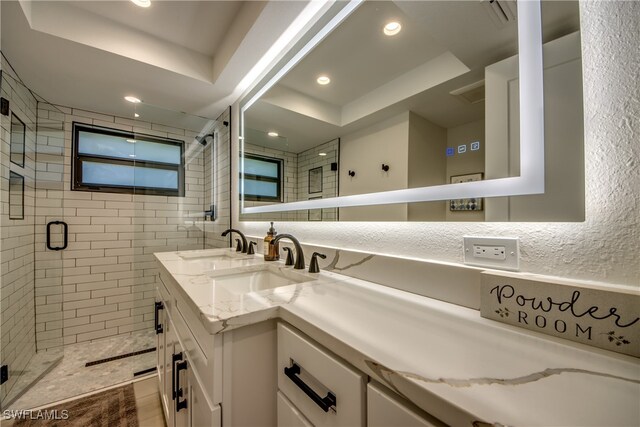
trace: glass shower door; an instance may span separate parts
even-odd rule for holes
[[[0,296],[1,305],[0,316],[0,361],[3,376],[0,388],[0,408],[21,408],[21,400],[26,392],[61,361],[64,352],[63,321],[63,250],[69,239],[64,214],[63,202],[64,116],[58,108],[38,100],[4,64],[0,80],[1,93],[6,109],[0,117],[2,132],[2,187],[2,200],[0,257],[1,269]]]

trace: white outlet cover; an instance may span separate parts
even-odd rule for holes
[[[470,265],[495,269],[509,270],[514,271],[519,270],[519,237],[492,237],[470,236],[463,236],[463,247],[464,263]],[[501,246],[505,247],[506,255],[506,259],[502,260],[477,257],[474,256],[474,245],[489,246]]]

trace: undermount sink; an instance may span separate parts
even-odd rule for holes
[[[242,253],[232,252],[226,249],[221,250],[209,250],[178,253],[186,269],[190,270],[191,273],[198,272],[204,273],[205,272],[229,269],[239,267],[254,265],[261,262],[260,258]]]
[[[227,260],[233,260],[250,259],[255,257],[253,255],[249,255],[242,253],[225,251],[220,253],[205,253],[198,251],[196,252],[191,252],[179,253],[178,256],[184,260],[187,261],[214,260],[218,260],[222,259]]]
[[[284,272],[280,270],[274,270],[267,268],[246,271],[230,274],[210,273],[209,276],[213,281],[214,288],[218,291],[222,290],[234,294],[244,294],[252,292],[256,292],[280,287],[312,281],[315,278],[290,271]]]

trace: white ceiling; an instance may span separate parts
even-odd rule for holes
[[[161,40],[213,57],[244,3],[237,1],[162,1],[154,2],[151,8],[140,8],[129,1],[74,1],[71,5],[112,21],[148,34]]]
[[[278,83],[283,86],[337,106],[342,106],[370,92],[381,85],[430,60],[445,52],[446,48],[431,37],[424,27],[407,25],[409,18],[391,1],[371,1],[363,4],[341,25]],[[392,20],[397,20],[405,24],[398,35],[391,37],[385,36],[382,31],[383,25]],[[315,82],[320,74],[327,74],[331,79],[331,83],[323,87]]]
[[[23,81],[34,91],[52,103],[123,116],[132,116],[133,106],[122,99],[126,95],[135,95],[148,104],[172,110],[214,118],[237,99],[250,83],[244,79],[310,2],[306,1],[295,2],[275,1],[264,2],[242,1],[153,1],[150,8],[140,8],[127,1],[56,2],[19,0],[1,2],[1,48]]]

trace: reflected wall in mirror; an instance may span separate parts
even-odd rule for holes
[[[328,164],[323,165],[323,179],[335,184],[322,197],[358,195],[451,184],[460,176],[482,176],[486,181],[520,176],[520,142],[520,117],[517,4],[512,1],[396,1],[364,2],[243,113],[244,158],[257,154],[282,161],[284,169],[281,179],[283,193],[280,199],[253,201],[246,191],[252,186],[249,175],[244,177],[245,195],[243,208],[308,200],[313,196],[304,190],[310,168],[298,158],[306,153],[329,152],[326,141],[339,141],[334,152],[338,171],[327,174]],[[578,1],[542,2],[542,37],[544,58],[545,194],[483,199],[483,209],[451,209],[450,200],[322,209],[322,220],[359,221],[583,221],[584,215],[582,84]],[[309,220],[317,210],[241,214],[241,220]]]

